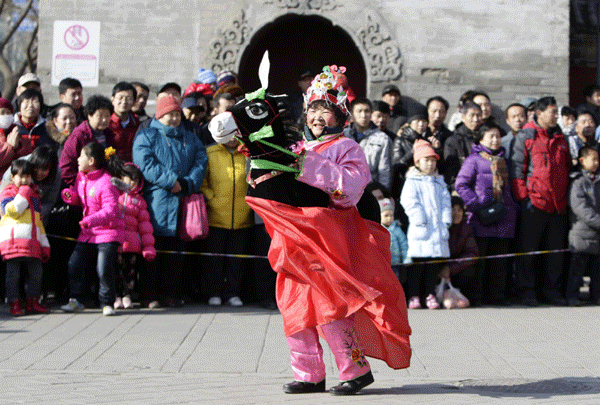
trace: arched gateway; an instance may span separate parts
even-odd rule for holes
[[[270,90],[277,94],[296,89],[299,71],[309,68],[315,75],[325,65],[335,64],[347,67],[349,83],[357,96],[372,96],[379,93],[386,83],[398,83],[402,75],[402,62],[399,47],[387,23],[378,11],[366,4],[353,3],[347,4],[332,0],[260,0],[237,12],[232,9],[233,20],[216,29],[208,46],[210,53],[210,68],[217,73],[223,69],[229,69],[240,73],[240,82],[246,91],[260,87],[256,74],[264,50],[269,50],[271,59]]]
[[[251,90],[260,87],[257,74],[259,64],[265,49],[269,51],[272,69],[270,75],[270,91],[276,94],[287,92],[296,88],[300,71],[309,69],[314,76],[325,65],[347,66],[349,84],[357,96],[366,96],[366,69],[361,53],[350,36],[344,30],[322,17],[287,14],[266,25],[255,34],[246,48],[240,60],[239,71],[240,84],[244,89]]]

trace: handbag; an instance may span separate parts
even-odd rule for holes
[[[485,226],[492,224],[499,221],[506,215],[507,211],[506,207],[504,203],[496,200],[495,199],[492,203],[480,209],[475,212],[481,224]]]
[[[203,194],[193,194],[182,197],[180,204],[180,215],[178,227],[178,234],[180,240],[187,241],[191,241],[205,239],[208,235],[209,230],[207,212],[205,199]]]

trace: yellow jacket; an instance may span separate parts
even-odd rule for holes
[[[222,144],[215,144],[206,148],[208,159],[208,166],[202,187],[200,191],[206,196],[209,226],[218,228],[233,229],[247,228],[254,225],[254,219],[252,210],[245,201],[247,188],[246,175],[246,156],[235,150],[232,154]]]

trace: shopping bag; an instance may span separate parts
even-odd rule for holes
[[[459,308],[467,308],[470,304],[469,300],[456,288],[451,284],[450,280],[442,278],[441,282],[436,286],[436,296],[439,302],[441,302],[446,309]]]
[[[202,193],[185,196],[181,199],[180,206],[179,230],[178,231],[179,238],[184,241],[190,241],[204,239],[208,236],[208,231],[209,229],[206,205],[204,196]]]

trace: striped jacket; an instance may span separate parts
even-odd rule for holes
[[[28,186],[18,187],[11,183],[0,192],[0,207],[2,211],[2,218],[0,222],[0,253],[4,260],[20,257],[32,257],[37,258],[45,262],[50,258],[50,245],[43,226],[41,216],[41,201],[34,189]]]

